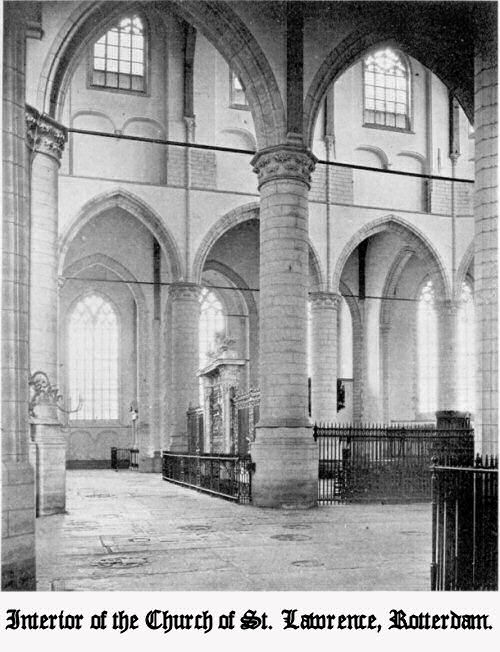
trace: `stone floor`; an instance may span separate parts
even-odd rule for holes
[[[67,514],[37,519],[37,584],[40,591],[148,591],[205,590],[244,591],[310,590],[317,591],[378,590],[429,590],[429,569],[431,554],[431,504],[399,505],[356,505],[323,507],[312,510],[274,510],[234,504],[162,481],[159,476],[125,471],[68,471],[67,476]]]

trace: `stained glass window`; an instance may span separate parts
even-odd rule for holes
[[[75,401],[80,397],[83,401],[82,409],[70,416],[74,419],[97,420],[118,419],[118,323],[117,316],[112,306],[100,295],[89,295],[77,303],[70,316],[68,336],[69,352],[69,394]]]
[[[475,404],[475,365],[476,361],[475,350],[475,317],[472,286],[467,282],[463,282],[462,286],[461,299],[458,315],[457,329],[458,345],[458,353],[459,357],[458,364],[458,399],[459,403],[458,408],[462,410],[472,412]]]
[[[418,373],[418,408],[420,413],[429,414],[435,412],[437,404],[438,378],[438,331],[437,316],[435,304],[435,295],[432,281],[428,280],[423,286],[420,293],[417,312],[417,351]]]
[[[364,59],[364,120],[365,124],[379,125],[383,127],[410,129],[410,80],[409,69],[402,56],[390,48],[385,48],[371,54]]]
[[[143,92],[145,88],[145,32],[143,22],[139,15],[123,17],[119,22],[94,43],[93,54],[92,85],[110,88]]]

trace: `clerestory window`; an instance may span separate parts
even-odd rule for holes
[[[91,79],[91,84],[98,87],[116,89],[127,91],[144,92],[146,88],[145,80],[146,70],[146,37],[144,23],[141,17],[135,15],[124,17],[95,42],[93,48],[93,61]]]
[[[364,60],[364,121],[365,125],[407,130],[411,129],[410,120],[410,71],[403,55],[389,48],[384,48],[368,55]]]
[[[118,419],[118,363],[119,339],[117,315],[111,304],[99,295],[93,294],[85,297],[76,304],[69,317],[68,340],[69,394],[75,401],[80,397],[83,401],[82,407],[78,412],[70,414],[72,419],[97,420],[107,420]]]
[[[234,71],[230,70],[230,104],[232,108],[249,109],[249,106],[246,97],[244,88],[239,78]]]

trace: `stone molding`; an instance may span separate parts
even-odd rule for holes
[[[175,301],[181,300],[188,301],[195,301],[199,300],[201,290],[201,286],[195,283],[183,282],[170,283],[168,292],[169,294],[169,298]]]
[[[254,156],[251,162],[254,171],[258,176],[258,181],[259,189],[264,184],[270,181],[283,180],[297,180],[306,184],[309,189],[311,185],[311,176],[315,168],[317,159],[309,150],[283,145],[277,147],[261,150]]]
[[[33,152],[42,153],[52,157],[59,163],[61,159],[65,144],[67,141],[67,129],[48,116],[40,114],[37,110],[27,104],[26,109],[26,120],[27,140],[28,146]]]
[[[318,291],[309,293],[309,299],[311,303],[311,307],[313,310],[318,309],[325,309],[338,310],[341,304],[341,295],[337,293],[324,291]]]

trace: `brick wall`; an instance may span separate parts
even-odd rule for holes
[[[353,204],[353,174],[351,169],[347,168],[339,168],[318,164],[313,174],[311,188],[308,198],[312,201],[326,202],[326,190],[327,171],[328,169],[330,188],[330,203]]]
[[[217,187],[217,175],[216,156],[215,152],[202,150],[190,149],[190,155],[191,187],[213,189]],[[186,158],[187,152],[186,148],[170,146],[167,161],[167,181],[168,185],[177,186],[186,186]]]

